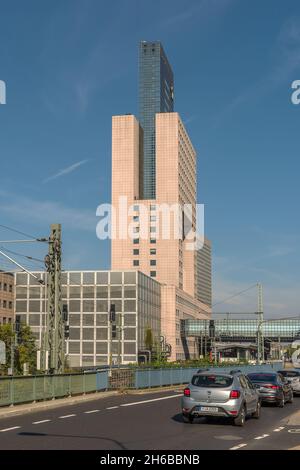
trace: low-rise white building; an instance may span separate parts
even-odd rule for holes
[[[145,345],[145,334],[147,329],[151,329],[153,338],[159,338],[161,333],[161,285],[153,279],[138,271],[64,271],[62,275],[62,302],[68,306],[68,313],[69,337],[66,341],[66,353],[71,367],[97,366],[108,364],[110,352],[114,363],[118,360],[119,346],[118,333],[116,338],[110,341],[110,327],[109,312],[111,304],[115,304],[117,332],[120,320],[121,330],[121,360],[123,364],[137,362],[139,352],[147,349]],[[41,285],[35,278],[25,273],[15,273],[15,313],[20,316],[20,321],[29,325],[34,333],[39,345],[41,344],[42,332],[45,327],[45,314],[47,307],[47,294],[45,285]],[[45,280],[45,272],[35,272],[38,278]]]

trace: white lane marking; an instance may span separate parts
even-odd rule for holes
[[[279,427],[275,429],[274,428],[273,432],[279,432],[284,429],[286,428],[284,427]]]
[[[75,414],[69,414],[71,415],[60,416],[59,419],[63,419],[73,417],[77,415]]]
[[[96,410],[85,411],[84,413],[86,414],[90,414],[99,412],[101,410],[96,409]]]
[[[105,409],[109,410],[118,408],[118,406],[114,406],[110,407],[108,407]]]
[[[31,423],[34,425],[40,424],[48,422],[50,422],[50,420],[48,419],[44,420],[38,421]]]
[[[17,426],[8,428],[4,429],[1,429],[0,432],[5,432],[17,429],[21,428],[19,427],[21,426]]]
[[[261,439],[265,439],[263,438],[269,437],[269,434],[264,434],[264,435],[256,437],[254,439],[258,440]]]
[[[168,399],[182,396],[182,394],[179,394],[175,395],[164,397],[153,399],[141,401],[130,403],[119,405],[124,407],[126,406],[130,406],[142,404]]]
[[[237,450],[243,447],[247,446],[247,444],[245,443],[241,443],[243,444],[240,444],[229,449],[230,450]]]

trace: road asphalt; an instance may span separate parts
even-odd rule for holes
[[[227,419],[211,419],[199,418],[192,424],[183,423],[180,411],[180,398],[182,391],[178,390],[167,390],[154,393],[116,395],[47,409],[43,409],[22,415],[0,418],[0,449],[38,450],[85,450],[89,449],[102,450],[209,450],[223,450],[290,449],[300,446],[300,397],[295,397],[293,404],[287,404],[282,409],[272,406],[263,406],[260,420],[249,418],[244,427],[235,427]]]

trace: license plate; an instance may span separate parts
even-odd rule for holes
[[[218,412],[218,408],[217,407],[201,406],[200,407],[196,407],[197,412],[198,411],[207,412]]]

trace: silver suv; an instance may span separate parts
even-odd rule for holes
[[[261,403],[259,395],[256,389],[247,376],[239,372],[229,374],[208,371],[195,374],[192,378],[191,383],[185,388],[181,403],[183,420],[188,423],[192,423],[195,417],[206,416],[217,416],[230,418],[235,426],[243,426],[245,423],[246,416],[250,415],[257,419],[260,417]]]

